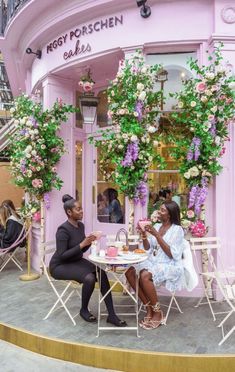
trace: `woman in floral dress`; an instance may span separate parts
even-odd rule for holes
[[[156,290],[156,286],[163,284],[170,291],[174,291],[180,289],[185,286],[184,277],[184,271],[182,261],[182,256],[184,248],[184,233],[180,223],[180,211],[176,202],[172,201],[163,203],[159,211],[159,219],[162,223],[158,223],[153,226],[146,226],[142,236],[144,248],[148,251],[148,259],[142,263],[132,266],[126,273],[127,278],[131,286],[135,289],[136,278],[137,272],[139,275],[139,296],[141,300],[146,307],[147,312],[146,316],[140,325],[146,329],[153,329],[164,323],[163,313],[160,307]],[[146,233],[147,232],[151,235],[148,239]]]

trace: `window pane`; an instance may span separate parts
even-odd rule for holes
[[[77,140],[75,149],[76,153],[76,199],[81,201],[82,203],[82,149],[83,151],[82,144],[83,146],[82,142],[78,141]]]
[[[97,218],[99,222],[112,223],[116,223],[121,224],[125,223],[125,198],[123,194],[119,194],[117,188],[112,184],[105,182],[100,182],[97,186]]]

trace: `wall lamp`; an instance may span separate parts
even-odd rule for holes
[[[27,54],[35,54],[39,60],[40,58],[41,60],[42,52],[43,51],[39,50],[35,51],[37,52],[33,52],[31,48],[27,48],[26,51]]]
[[[151,14],[151,10],[150,6],[146,5],[147,0],[136,0],[138,8],[139,7],[141,7],[140,11],[140,15],[144,18],[148,18]]]
[[[94,97],[94,93],[89,93],[91,94],[85,94],[79,98],[79,102],[81,113],[83,118],[84,124],[94,124],[96,117],[97,112],[97,108],[99,100],[97,97]]]

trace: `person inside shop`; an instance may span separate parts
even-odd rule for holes
[[[109,211],[108,207],[107,198],[101,193],[100,192],[97,196],[97,215],[99,222],[109,222]]]
[[[97,280],[96,275],[96,266],[85,258],[82,255],[90,248],[91,244],[96,238],[93,234],[85,236],[84,225],[81,221],[83,217],[83,211],[80,203],[69,195],[65,194],[62,199],[65,212],[67,216],[67,220],[63,224],[58,227],[56,234],[56,250],[50,261],[49,267],[51,275],[56,279],[67,280],[73,280],[83,284],[82,289],[82,305],[80,311],[80,315],[86,322],[96,322],[97,320],[95,316],[89,311],[88,307],[91,296],[94,290],[95,284]],[[116,314],[113,305],[111,292],[104,299],[108,312],[107,322],[119,327],[123,327],[127,325],[125,321],[119,319]],[[105,295],[110,288],[109,282],[106,273],[101,269],[101,276],[100,289],[103,296]]]
[[[140,324],[140,326],[147,330],[154,329],[164,323],[164,318],[157,295],[156,286],[164,284],[167,289],[171,292],[185,287],[182,254],[185,247],[184,242],[184,232],[180,222],[180,210],[178,206],[174,201],[168,202],[165,201],[161,206],[159,212],[159,219],[162,223],[157,223],[153,226],[146,226],[144,231],[142,232],[143,246],[145,250],[149,251],[148,259],[142,263],[131,266],[126,273],[127,280],[135,291],[136,275],[139,274],[139,289],[138,294],[140,299],[145,306],[147,312],[146,316]],[[147,232],[150,236],[148,239]]]
[[[0,248],[2,249],[10,247],[13,243],[15,243],[21,234],[23,227],[23,222],[18,214],[15,209],[15,207],[12,201],[10,200],[4,200],[1,205],[0,208],[0,222],[3,227],[3,229],[1,235],[0,244]],[[25,246],[26,241],[25,240],[20,243],[21,248]]]
[[[118,198],[118,191],[112,188],[107,188],[104,192],[103,194],[106,199],[109,213],[109,222],[114,223],[122,224],[123,222],[123,214],[120,202]]]

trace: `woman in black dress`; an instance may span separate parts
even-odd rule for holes
[[[80,203],[68,195],[64,195],[62,199],[65,212],[69,219],[59,227],[56,234],[56,251],[51,259],[49,267],[51,275],[56,279],[73,280],[83,284],[82,291],[82,306],[80,312],[80,316],[86,321],[95,323],[96,319],[88,310],[88,305],[95,286],[96,278],[96,269],[95,265],[83,257],[83,253],[87,251],[92,243],[96,238],[94,235],[85,236],[84,225],[81,221],[83,213]],[[126,326],[126,322],[119,319],[115,313],[111,293],[109,293],[104,299],[108,312],[107,322],[119,327]],[[101,269],[101,282],[100,289],[103,297],[110,288],[109,282],[106,273]]]

